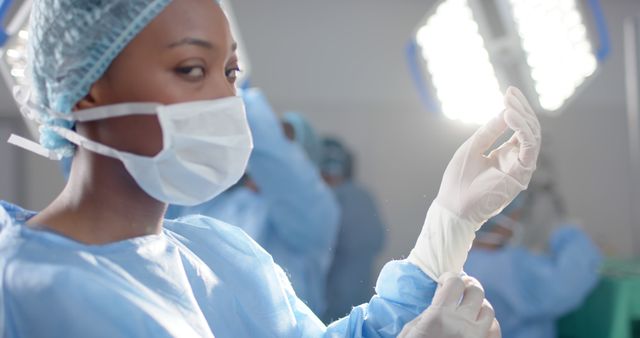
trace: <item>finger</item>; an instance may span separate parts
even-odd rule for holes
[[[529,115],[536,116],[535,112],[532,108],[529,102],[524,95],[517,87],[511,86],[507,89],[506,95],[513,95],[522,105],[525,109],[525,112],[529,114]]]
[[[525,119],[531,129],[534,133],[535,136],[539,136],[540,132],[540,124],[536,116],[531,114],[527,113],[525,108],[521,102],[513,95],[506,95],[505,98],[505,105],[507,109],[512,109],[523,113],[522,115]]]
[[[474,286],[478,288],[484,292],[484,289],[480,282],[476,278],[465,274],[462,278],[463,282],[465,283],[465,287],[470,287]]]
[[[507,129],[508,127],[504,117],[504,112],[501,112],[500,114],[493,118],[479,129],[476,132],[472,137],[473,142],[472,147],[473,152],[482,154],[492,146],[498,139]]]
[[[492,326],[493,328],[494,323],[497,323],[494,310],[490,303],[484,298],[483,304],[479,312],[477,319],[478,329],[480,332],[487,333],[491,332]],[[498,328],[499,331],[499,325]]]
[[[463,297],[458,310],[460,314],[472,321],[477,319],[485,297],[484,291],[482,287],[476,279],[469,277],[464,278],[466,286],[464,292]]]
[[[432,302],[432,305],[443,307],[451,307],[455,308],[458,304],[463,295],[465,289],[465,285],[462,279],[459,276],[453,275],[447,278],[442,284],[442,286],[437,289]]]
[[[510,95],[505,96],[505,105],[508,109],[512,109],[522,113],[522,115],[525,119],[536,137],[540,139],[540,130],[541,130],[539,121],[535,115],[530,114],[526,112],[528,110],[524,107],[523,103],[518,100],[515,96],[510,94]]]
[[[438,285],[442,286],[448,279],[453,278],[461,278],[459,273],[449,272],[451,271],[447,272],[446,272],[441,275],[438,280]]]
[[[514,135],[517,139],[520,146],[519,155],[518,157],[522,165],[527,168],[534,167],[537,160],[539,145],[539,139],[536,139],[532,131],[524,119],[521,113],[508,108],[505,113],[505,120],[507,124],[515,133]]]
[[[489,330],[489,335],[488,333],[487,338],[502,338],[501,332],[501,328],[498,321],[495,318],[492,322],[492,324]]]

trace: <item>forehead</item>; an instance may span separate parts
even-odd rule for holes
[[[138,35],[143,38],[149,38],[153,41],[164,44],[173,42],[186,38],[197,38],[210,41],[214,44],[225,48],[232,44],[233,40],[230,30],[229,23],[219,4],[213,0],[174,0]]]

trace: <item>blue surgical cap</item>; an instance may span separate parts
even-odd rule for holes
[[[321,171],[323,174],[334,177],[339,177],[347,179],[351,178],[352,174],[352,167],[353,163],[352,156],[342,143],[338,140],[333,138],[325,138],[322,142],[322,148]]]
[[[36,105],[61,113],[70,113],[76,103],[88,93],[92,84],[97,81],[129,42],[161,12],[172,0],[34,0],[31,15],[28,53],[32,98]],[[40,109],[38,115],[44,123],[40,129],[40,144],[65,156],[73,155],[73,145],[52,131],[48,126],[54,125],[72,128],[73,123],[59,119],[55,119],[44,109]]]
[[[294,132],[294,141],[302,146],[310,159],[316,166],[320,164],[321,148],[320,141],[308,120],[301,114],[293,112],[286,112],[283,116],[282,120],[293,128]]]

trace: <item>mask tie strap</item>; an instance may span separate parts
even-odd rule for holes
[[[19,147],[34,153],[52,160],[60,160],[61,156],[54,152],[33,141],[15,134],[11,134],[7,142],[11,144]]]

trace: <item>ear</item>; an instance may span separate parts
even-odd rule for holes
[[[73,110],[75,111],[93,108],[97,106],[95,103],[95,99],[94,98],[91,94],[91,92],[86,95],[86,96],[76,103]]]
[[[75,111],[80,110],[88,109],[97,107],[105,104],[104,100],[105,86],[105,82],[102,77],[92,85],[88,93],[80,100],[75,104],[74,109]]]

